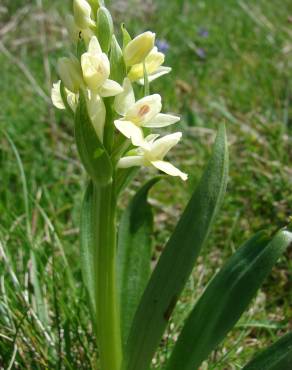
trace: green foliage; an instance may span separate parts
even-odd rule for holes
[[[195,261],[201,249],[205,244],[216,215],[222,202],[227,182],[228,170],[228,157],[225,127],[221,124],[214,147],[214,151],[206,169],[196,189],[175,230],[165,248],[146,288],[134,318],[126,348],[124,368],[128,370],[141,369],[147,369],[156,349],[180,294],[192,270]]]
[[[147,195],[152,186],[160,179],[154,178],[146,183],[136,194],[126,210],[122,213],[118,234],[118,249],[117,264],[121,313],[122,340],[125,345],[136,309],[140,300],[149,278],[151,270],[152,241],[153,225],[153,217],[151,208],[147,201]]]
[[[182,370],[190,370],[198,368],[201,363],[226,335],[235,324],[246,308],[268,274],[276,262],[292,241],[292,234],[284,230],[277,233],[270,242],[263,233],[259,233],[251,239],[237,251],[215,277],[210,282],[202,296],[198,301],[186,322],[179,337],[166,369],[173,370],[180,368]]]
[[[158,351],[153,368],[163,368],[181,324],[181,317],[187,315],[189,308],[213,273],[231,252],[258,229],[264,228],[271,231],[286,224],[291,208],[291,154],[290,145],[291,125],[289,49],[290,40],[288,15],[291,11],[291,0],[283,0],[280,7],[277,2],[262,0],[256,2],[220,1],[172,1],[160,0],[150,5],[145,1],[134,7],[128,2],[120,20],[127,18],[127,27],[133,35],[147,27],[155,29],[158,37],[167,41],[170,46],[165,63],[173,67],[172,77],[153,83],[154,90],[163,89],[166,109],[183,113],[182,127],[187,137],[174,154],[192,174],[191,183],[182,190],[177,182],[158,184],[153,192],[154,215],[156,219],[154,260],[174,227],[179,212],[197,181],[210,151],[211,138],[218,121],[224,120],[228,125],[231,155],[229,193],[220,217],[180,300],[163,340],[163,348]],[[43,99],[16,61],[21,62],[47,95],[51,82],[44,66],[49,62],[54,82],[56,59],[69,46],[64,31],[64,19],[69,10],[68,2],[42,0],[43,11],[36,6],[36,2],[19,0],[4,0],[1,4],[1,40],[16,60],[11,60],[1,51],[0,126],[9,132],[22,160],[27,182],[34,234],[37,243],[33,246],[27,237],[21,178],[14,155],[6,139],[2,135],[0,146],[1,181],[0,186],[0,238],[6,260],[1,250],[0,329],[0,362],[6,368],[12,362],[16,344],[15,367],[36,369],[66,367],[73,369],[94,369],[95,340],[89,317],[89,306],[80,270],[79,244],[76,232],[79,225],[79,206],[83,193],[82,187],[86,183],[73,140],[73,126],[63,112],[52,112],[47,100]],[[287,251],[266,282],[252,307],[226,339],[206,361],[208,368],[218,370],[243,366],[255,352],[274,341],[282,332],[287,330],[291,316],[291,298],[287,273],[291,268],[291,250]],[[31,252],[33,247],[36,254],[38,275],[49,315],[49,325],[46,330],[39,324],[34,299],[35,293],[30,281]],[[75,289],[68,283],[64,255],[70,263]],[[43,49],[40,39],[44,34],[40,28],[43,19],[46,25],[45,31],[46,43]],[[139,181],[135,181],[131,189],[136,189],[144,179],[144,174],[140,172]],[[198,33],[201,27],[208,30],[208,37],[201,37]],[[205,49],[205,59],[197,55],[197,48]],[[128,190],[120,203],[123,207],[129,196]],[[23,299],[22,293],[28,293],[29,303]],[[211,102],[217,102],[222,109],[215,109]],[[192,287],[195,282],[197,287],[195,293]],[[4,33],[7,24],[10,32]],[[15,284],[14,273],[19,284]]]
[[[75,136],[77,147],[82,163],[91,177],[97,184],[106,185],[111,181],[112,175],[112,166],[110,158],[102,143],[99,140],[88,115],[85,98],[83,93],[81,90],[80,93],[79,102],[75,116]]]
[[[247,364],[242,370],[281,370],[290,369],[292,362],[292,331],[281,338],[271,346],[263,351]]]
[[[93,234],[92,230],[94,229],[94,216],[92,208],[93,196],[93,185],[91,180],[88,185],[84,196],[82,208],[81,213],[80,236],[80,249],[81,267],[83,276],[83,280],[87,290],[87,293],[90,299],[90,304],[92,308],[93,312],[93,317],[95,317],[94,313],[96,312],[95,301],[95,283],[94,262],[94,241]]]
[[[113,34],[113,21],[110,12],[103,6],[98,9],[97,14],[97,30],[96,34],[101,46],[102,50],[107,54],[110,48]]]

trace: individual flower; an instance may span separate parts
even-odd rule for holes
[[[203,27],[201,27],[200,29],[199,27],[198,34],[199,36],[203,38],[207,38],[209,36],[209,32],[208,29],[207,29]]]
[[[66,109],[61,93],[61,80],[57,81],[59,82],[54,83],[51,92],[51,98],[53,103],[56,108],[61,109]],[[73,93],[67,89],[65,87],[65,92],[67,100],[67,102],[71,109],[72,109],[75,113],[78,102],[78,94]]]
[[[91,19],[91,15],[92,11],[91,7],[86,0],[74,0],[73,5],[74,16],[75,22],[78,27],[82,29],[86,29],[90,27],[94,27],[95,26],[95,22]]]
[[[72,92],[77,93],[83,84],[82,74],[79,61],[74,57],[69,58],[65,57],[58,59],[58,63],[57,67],[58,73],[66,88],[70,90]]]
[[[150,82],[170,72],[172,68],[168,67],[162,66],[165,58],[164,54],[158,51],[157,47],[154,47],[149,54],[145,59],[145,67],[148,77],[148,81]],[[144,84],[144,67],[143,63],[139,63],[132,66],[128,74],[129,79],[133,82],[133,81],[137,81],[142,84]]]
[[[127,77],[124,81],[123,86],[124,91],[116,97],[114,105],[116,112],[122,116],[122,118],[114,121],[115,127],[125,136],[130,139],[135,146],[140,146],[144,140],[143,132],[142,128],[160,128],[179,122],[180,117],[169,114],[164,114],[160,113],[162,107],[161,100],[161,96],[158,94],[149,95],[135,102],[135,97],[131,83]]]
[[[167,53],[167,52],[169,49],[169,44],[166,40],[162,39],[158,39],[156,43],[159,51],[163,53]]]
[[[134,166],[147,166],[145,167],[153,166],[163,172],[169,175],[174,176],[179,176],[182,180],[186,181],[189,176],[181,171],[169,162],[163,160],[172,147],[173,147],[178,143],[182,136],[182,132],[177,132],[158,139],[158,135],[150,135],[146,137],[143,146],[133,150],[129,153],[130,155],[124,157],[119,160],[118,165],[119,168],[128,168]]]
[[[125,62],[127,66],[131,66],[137,64],[142,63],[153,48],[154,46],[155,37],[155,33],[153,33],[149,31],[148,31],[139,35],[129,42],[126,46],[123,52]]]
[[[87,109],[90,119],[100,141],[103,142],[103,137],[104,129],[106,114],[106,109],[103,101],[101,97],[90,90],[86,90],[85,94]],[[54,83],[51,92],[51,98],[54,106],[60,110],[66,109],[62,96],[61,91],[61,82],[60,80],[56,83]],[[79,94],[75,94],[71,92],[65,88],[65,92],[68,104],[74,113],[75,113],[78,103],[79,98]]]
[[[89,89],[103,97],[115,96],[123,91],[122,87],[116,82],[112,80],[108,79],[110,72],[110,63],[106,54],[102,52],[101,48],[96,36],[93,36],[89,42],[88,51],[81,56],[81,66],[84,80]]]

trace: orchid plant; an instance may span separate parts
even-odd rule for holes
[[[148,30],[132,39],[125,27],[121,27],[122,45],[117,41],[111,16],[101,0],[73,0],[73,15],[66,18],[68,29],[77,53],[58,60],[57,70],[60,78],[52,87],[52,101],[57,108],[65,110],[74,117],[76,142],[81,161],[87,173],[88,181],[81,212],[81,264],[84,284],[87,291],[99,356],[97,367],[102,370],[148,370],[174,308],[201,249],[205,244],[223,199],[227,182],[228,170],[228,151],[224,124],[220,126],[211,158],[173,234],[168,241],[154,270],[150,270],[151,248],[152,210],[146,199],[148,192],[161,176],[151,179],[139,190],[118,221],[117,216],[117,204],[119,195],[134,177],[139,167],[153,167],[166,174],[187,181],[188,175],[164,159],[168,153],[181,139],[183,133],[177,132],[161,136],[161,129],[177,123],[180,119],[177,115],[162,112],[162,98],[158,93],[150,94],[150,82],[170,72],[171,68],[163,66],[164,56],[155,45],[155,34]],[[196,370],[215,347],[220,343],[242,314],[272,267],[292,240],[292,235],[286,228],[269,237],[263,232],[258,233],[238,249],[211,281],[189,315],[165,366],[166,370]],[[291,333],[244,367],[245,370],[288,369],[287,364],[291,364]]]

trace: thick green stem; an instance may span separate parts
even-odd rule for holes
[[[95,238],[95,267],[96,289],[95,297],[96,301],[96,311],[97,333],[101,370],[120,370],[122,358],[119,311],[116,282],[116,204],[115,193],[113,183],[103,187],[94,186],[94,199],[93,206],[96,213],[96,219],[94,236]]]

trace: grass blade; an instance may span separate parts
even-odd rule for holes
[[[147,286],[138,308],[131,329],[125,355],[124,370],[144,370],[148,368],[178,298],[192,270],[195,261],[201,249],[206,242],[212,225],[219,208],[223,200],[227,182],[228,170],[228,154],[225,127],[223,124],[219,129],[212,156],[196,190],[182,216],[172,236],[166,246]]]
[[[190,370],[197,369],[215,347],[221,342],[228,332],[235,324],[250,302],[266,277],[278,259],[292,241],[292,233],[281,229],[270,242],[260,233],[251,239],[234,254],[210,283],[190,314],[186,322],[175,346],[166,370]]]
[[[284,370],[292,368],[292,331],[281,338],[271,346],[264,350],[257,356],[246,365],[242,370]]]

